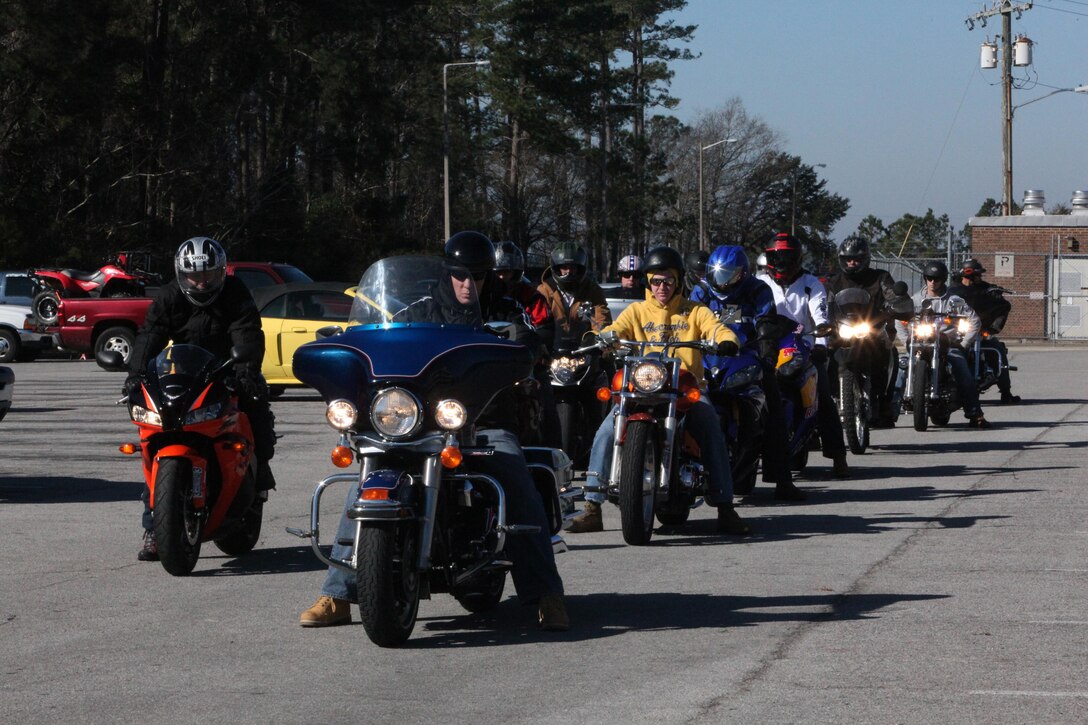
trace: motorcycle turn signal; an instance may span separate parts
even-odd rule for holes
[[[343,468],[350,466],[353,460],[353,453],[349,446],[338,445],[332,450],[331,457],[332,462],[336,467]]]

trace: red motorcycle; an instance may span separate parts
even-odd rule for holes
[[[124,297],[143,296],[148,283],[154,282],[154,275],[142,269],[137,266],[136,261],[138,255],[148,259],[147,253],[120,252],[110,257],[108,262],[96,271],[88,272],[72,269],[47,268],[28,270],[28,274],[35,282],[40,290],[32,300],[32,310],[39,323],[46,326],[57,325],[58,298],[89,297]]]
[[[230,371],[235,363],[254,357],[251,350],[235,347],[230,360],[222,361],[200,347],[182,344],[164,349],[140,375],[140,385],[127,400],[130,415],[140,432],[140,444],[124,443],[119,450],[128,455],[142,453],[144,478],[150,491],[154,535],[160,560],[166,571],[175,576],[189,575],[197,564],[202,542],[211,541],[223,552],[234,557],[250,552],[258,541],[262,523],[264,497],[257,492],[253,435],[247,415],[239,410],[237,393],[232,389]],[[110,371],[125,370],[120,352],[103,350],[95,356],[100,366]]]

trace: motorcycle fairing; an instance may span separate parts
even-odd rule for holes
[[[428,405],[447,397],[457,399],[465,405],[471,421],[475,419],[498,392],[531,375],[533,360],[532,352],[522,344],[498,338],[481,328],[420,323],[395,323],[388,325],[364,325],[353,327],[343,334],[302,345],[294,355],[293,368],[299,380],[317,389],[327,401],[342,398],[357,402],[362,416],[368,398],[380,384],[387,381],[410,388]]]

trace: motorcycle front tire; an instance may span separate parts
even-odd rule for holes
[[[911,394],[912,398],[912,409],[914,429],[919,432],[924,432],[928,429],[927,400],[929,371],[925,366],[915,365]]]
[[[651,421],[638,420],[628,423],[621,455],[621,467],[618,484],[622,534],[626,544],[639,546],[648,544],[652,536],[654,523],[658,458],[656,443],[653,438],[655,427]]]
[[[844,368],[840,372],[840,406],[843,428],[847,443],[851,452],[856,455],[860,455],[864,453],[868,444],[868,417],[864,411],[863,400],[856,376],[853,371]]]
[[[164,458],[159,461],[155,483],[154,507],[152,512],[153,531],[160,560],[165,570],[173,576],[187,576],[192,572],[199,558],[204,520],[192,504],[192,472],[190,460],[183,458]]]
[[[417,617],[420,594],[420,573],[415,570],[418,556],[415,525],[398,524],[362,528],[360,535],[356,579],[361,621],[370,640],[381,647],[393,647],[404,643],[411,636]]]

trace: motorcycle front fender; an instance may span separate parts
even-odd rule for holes
[[[181,444],[174,444],[166,446],[159,450],[152,462],[150,473],[150,477],[147,482],[150,493],[150,505],[153,509],[155,505],[155,483],[157,479],[160,461],[164,459],[177,458],[185,458],[189,460],[192,468],[195,483],[199,485],[201,495],[194,498],[194,503],[198,508],[202,508],[206,500],[208,460],[192,448]]]
[[[416,497],[412,477],[406,471],[394,469],[378,469],[367,474],[358,486],[358,495],[356,503],[348,510],[347,517],[352,520],[377,523],[406,521],[416,518]]]

